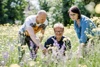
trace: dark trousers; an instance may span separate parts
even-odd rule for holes
[[[20,46],[18,46],[19,59],[19,62],[22,60],[23,56],[25,53],[25,48],[24,50],[23,46],[27,45],[30,51],[31,57],[33,60],[33,56],[38,53],[37,52],[38,47],[36,45],[29,36],[25,36],[25,35],[19,33],[19,42]]]

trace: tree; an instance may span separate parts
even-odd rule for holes
[[[9,20],[8,19],[8,15],[5,13],[9,10],[5,8],[7,1],[8,0],[0,0],[0,24],[7,23],[5,21]]]
[[[88,3],[93,2],[96,4],[100,3],[100,0],[84,0],[82,1],[86,4],[90,4]]]
[[[1,17],[0,18],[0,22],[1,24],[8,23],[8,22],[11,23],[15,23],[15,20],[19,20],[23,21],[24,15],[23,11],[24,11],[25,6],[26,2],[25,0],[1,0],[0,4],[0,8],[1,12],[0,13]]]
[[[44,11],[49,11],[50,6],[48,5],[48,1],[44,0],[39,0],[40,8],[41,9],[46,10]]]

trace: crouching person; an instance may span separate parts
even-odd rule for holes
[[[69,38],[64,36],[63,35],[64,31],[64,27],[63,24],[59,23],[56,23],[53,28],[54,32],[55,35],[52,36],[48,38],[44,45],[44,46],[47,50],[47,52],[49,52],[54,53],[58,55],[60,52],[60,56],[62,53],[63,56],[67,56],[66,55],[65,51],[69,50],[70,52],[71,46],[71,42]]]
[[[42,41],[45,30],[46,27],[48,23],[46,17],[47,19],[47,15],[46,11],[42,10],[41,10],[36,14],[38,15],[32,15],[26,18],[24,23],[21,27],[19,31],[19,40],[20,46],[18,46],[19,58],[19,63],[21,61],[25,52],[25,49],[24,51],[23,46],[27,44],[28,47],[30,51],[31,57],[33,59],[37,58],[36,57],[37,52],[38,48],[43,48],[44,50],[44,48],[41,44],[40,42]],[[41,37],[37,37],[36,34],[40,31],[42,35]]]

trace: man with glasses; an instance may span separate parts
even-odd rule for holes
[[[54,33],[55,35],[48,38],[44,45],[44,46],[48,51],[50,47],[58,47],[56,48],[63,51],[64,49],[63,55],[65,55],[64,51],[65,53],[65,50],[70,49],[71,49],[71,43],[69,38],[64,36],[63,35],[64,31],[64,27],[63,24],[59,23],[55,23],[57,24],[54,24],[53,31],[54,29]]]

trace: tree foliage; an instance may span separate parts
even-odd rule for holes
[[[100,0],[83,0],[84,3],[87,4],[91,2],[94,2],[96,4],[100,3]]]
[[[46,10],[44,11],[49,11],[50,6],[48,5],[48,1],[44,0],[39,0],[40,8],[41,9]]]
[[[12,23],[14,23],[16,19],[17,20],[21,20],[22,21],[24,17],[24,13],[23,12],[25,7],[25,3],[27,3],[23,0],[1,0],[0,5],[0,24],[9,23],[7,22]]]
[[[38,0],[39,2],[39,6],[40,8],[38,9],[42,9],[47,11],[48,15],[49,22],[50,24],[54,24],[58,22],[60,22],[64,24],[64,26],[66,26],[73,23],[71,19],[69,17],[68,12],[69,8],[73,5],[77,5],[81,11],[81,13],[89,17],[90,17],[91,13],[90,12],[86,10],[85,5],[89,4],[90,2],[94,2],[96,4],[100,3],[100,1],[98,0]],[[26,5],[27,7],[26,2],[25,0],[0,0],[0,24],[3,24],[8,22],[13,23],[16,21],[14,20],[19,20],[23,21],[24,17],[24,15],[23,10],[24,12]],[[94,14],[96,15],[94,11],[93,15]],[[36,10],[34,9],[33,9],[34,11],[33,12]]]
[[[67,24],[71,24],[71,21],[69,17],[68,10],[73,4],[74,2],[74,0],[63,0],[63,6],[62,10],[63,14],[63,18],[64,22],[63,20],[64,26],[67,26]]]
[[[91,2],[92,1],[96,3],[94,4],[100,3],[100,1],[98,0],[38,0],[42,2],[40,2],[41,4],[39,5],[43,8],[40,9],[43,9],[47,11],[48,11],[49,15],[49,19],[52,24],[59,22],[63,23],[64,25],[65,26],[66,26],[73,23],[71,19],[69,17],[68,12],[69,8],[73,5],[77,5],[79,8],[82,14],[83,14],[89,17],[92,15],[90,14],[95,14],[96,16],[95,12],[92,11],[92,13],[87,10],[85,6]]]
[[[57,0],[59,1],[55,0],[39,0],[40,4],[40,8],[41,7],[40,9],[42,9],[46,10],[48,13],[49,24],[54,24],[58,22],[63,22],[62,13],[62,8],[61,10],[62,6],[62,0]]]

